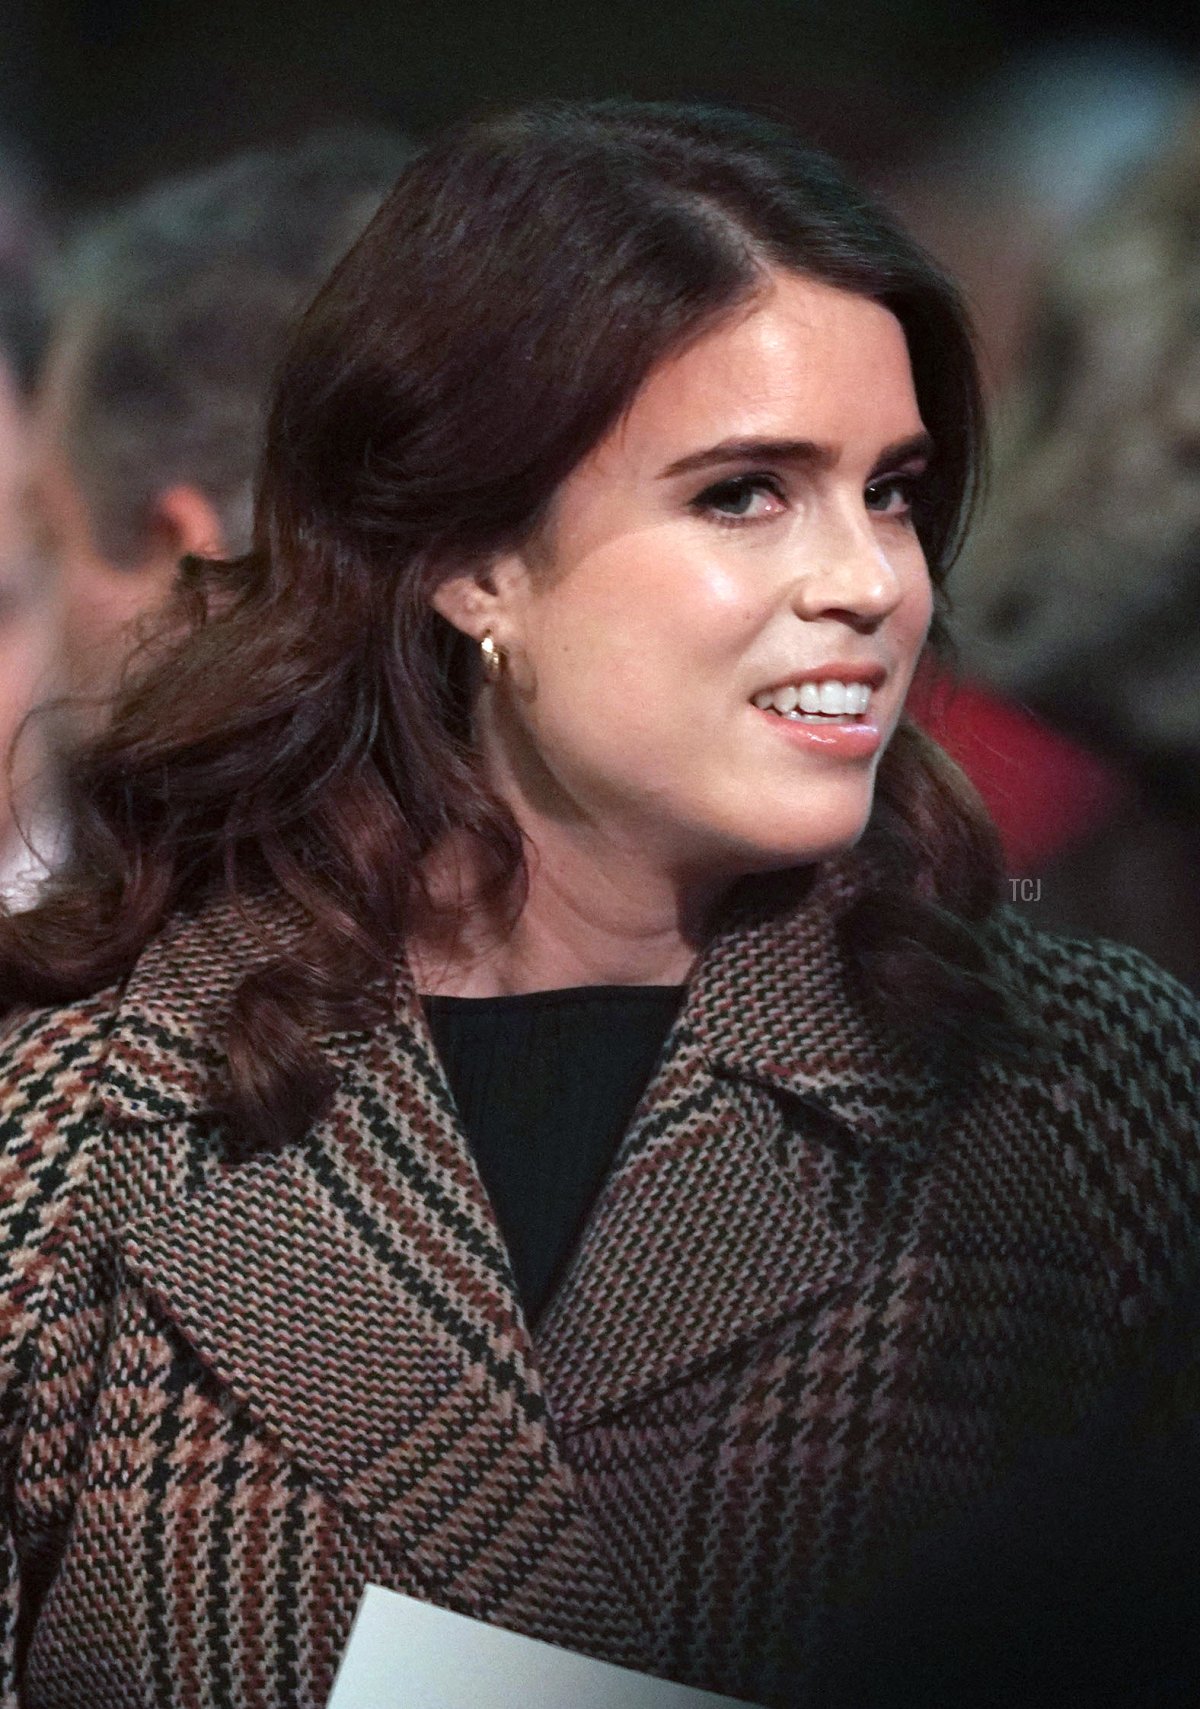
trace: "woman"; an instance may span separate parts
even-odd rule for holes
[[[831,166],[767,123],[700,110],[608,105],[539,109],[458,129],[417,161],[308,313],[277,383],[250,557],[190,567],[176,626],[79,769],[74,864],[38,910],[5,926],[8,1273],[4,1293],[9,1702],[321,1705],[363,1584],[371,1580],[587,1653],[763,1702],[830,1701],[871,1659],[856,1617],[901,1590],[919,1546],[983,1509],[1038,1426],[1066,1429],[1142,1360],[1195,1255],[1194,1052],[1186,997],[1132,955],[1049,943],[999,911],[991,835],[957,777],[903,720],[903,704],[970,493],[980,420],[969,340],[953,289]]]

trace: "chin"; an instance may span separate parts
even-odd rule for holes
[[[814,836],[810,827],[806,834],[793,837],[780,836],[779,841],[764,845],[760,839],[740,844],[725,863],[732,876],[739,877],[776,872],[812,865],[836,858],[851,849],[862,837],[868,821],[865,816],[855,820],[853,824],[835,832],[831,827],[829,834]]]
[[[869,823],[874,793],[860,790],[846,793],[848,798],[821,804],[821,809],[798,815],[793,805],[787,813],[780,813],[770,828],[773,834],[764,839],[764,826],[761,819],[755,827],[755,834],[747,840],[746,853],[754,858],[755,867],[760,870],[774,870],[824,861],[845,853],[861,839]]]

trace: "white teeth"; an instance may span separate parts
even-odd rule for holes
[[[846,712],[846,685],[837,681],[827,681],[820,684],[820,711],[825,714],[842,715]]]
[[[870,703],[872,691],[869,685],[861,682],[845,683],[834,678],[819,682],[807,681],[799,685],[784,685],[777,689],[761,691],[753,697],[753,704],[761,710],[772,710],[784,716],[815,715],[830,717],[858,716],[866,711]]]

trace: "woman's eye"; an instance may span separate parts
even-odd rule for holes
[[[864,490],[864,498],[867,510],[876,514],[902,518],[910,517],[914,509],[918,477],[910,475],[895,475],[871,481]]]
[[[693,501],[693,507],[720,522],[733,523],[758,521],[779,514],[784,507],[783,493],[775,477],[757,474],[733,477],[710,486]]]

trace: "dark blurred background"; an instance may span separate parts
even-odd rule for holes
[[[124,193],[151,174],[196,165],[214,154],[339,118],[378,118],[419,133],[478,107],[544,95],[702,98],[762,105],[794,121],[866,173],[888,173],[950,124],[981,85],[1030,52],[1051,43],[1113,37],[1191,58],[1200,44],[1200,7],[1176,0],[1136,8],[1117,0],[1082,5],[1065,0],[843,0],[656,0],[365,0],[343,7],[316,0],[257,6],[236,0],[4,0],[4,50],[0,58],[0,125],[27,141],[60,202],[75,205]]]

